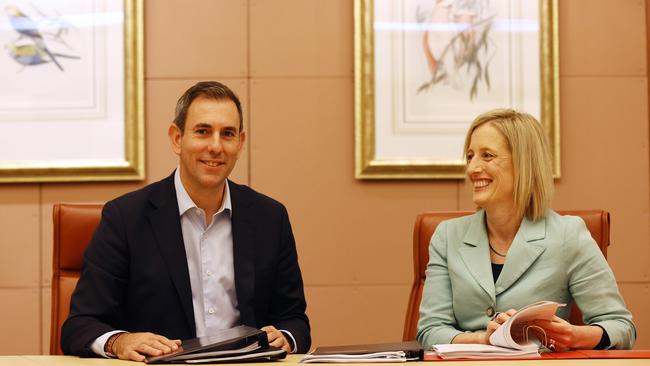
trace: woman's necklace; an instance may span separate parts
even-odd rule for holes
[[[504,258],[507,256],[507,253],[505,254],[500,253],[493,248],[491,244],[491,243],[488,242],[490,248],[492,252],[493,252],[497,255]]]

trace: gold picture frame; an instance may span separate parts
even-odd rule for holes
[[[472,117],[465,116],[464,130],[458,127],[438,128],[442,132],[437,135],[424,128],[403,129],[392,120],[397,113],[390,109],[390,113],[376,112],[377,99],[382,100],[382,105],[409,104],[409,96],[391,99],[384,96],[406,88],[395,88],[393,83],[386,87],[387,72],[376,74],[377,65],[387,59],[391,60],[398,59],[392,63],[412,66],[405,61],[406,57],[395,53],[409,53],[406,40],[398,47],[384,47],[382,42],[381,50],[377,51],[377,31],[383,32],[381,42],[388,37],[386,33],[424,32],[419,29],[432,29],[444,32],[452,25],[446,24],[433,27],[425,22],[387,21],[385,15],[395,11],[405,13],[404,9],[418,0],[354,0],[355,32],[355,178],[360,179],[457,179],[465,177],[462,156],[462,140]],[[539,52],[539,72],[539,77],[532,82],[539,80],[539,98],[531,98],[539,102],[538,117],[546,132],[551,146],[554,174],[556,178],[560,176],[559,83],[558,42],[558,0],[537,0],[539,18],[536,22],[513,18],[504,26],[502,21],[500,26],[516,36],[530,37],[529,33],[537,31],[539,35],[539,50],[531,53]],[[410,146],[408,135],[414,140],[413,146],[425,146],[420,151],[429,147],[434,150],[437,143],[426,144],[426,138],[441,136],[442,145],[452,147],[445,151],[445,158],[432,158],[416,154],[411,156],[407,153]],[[395,140],[401,152],[391,153],[390,149],[383,149],[389,152],[378,153],[378,145],[383,144],[388,145],[394,142],[390,139]],[[530,7],[534,2],[519,0],[501,0],[523,8]],[[520,62],[520,73],[528,75],[525,68],[536,62]],[[416,17],[426,18],[421,8],[415,8]],[[374,9],[378,2],[384,7],[393,7],[393,9]],[[375,19],[376,10],[385,17],[379,20]],[[476,98],[476,90],[472,90],[470,98]],[[376,124],[378,117],[382,119],[381,127]],[[389,75],[390,80],[400,78]],[[375,52],[382,52],[381,59]],[[499,107],[514,107],[507,105],[499,105]]]
[[[17,0],[6,8],[6,31],[0,34],[0,41],[18,50],[42,47],[34,37],[21,32],[20,27],[31,26],[49,49],[48,54],[40,59],[30,58],[31,65],[10,52],[11,58],[0,59],[8,65],[3,67],[10,77],[31,78],[47,85],[57,85],[63,95],[69,87],[70,99],[84,97],[90,100],[87,105],[78,100],[65,103],[85,106],[70,108],[56,104],[58,95],[47,101],[50,106],[39,112],[41,101],[30,102],[28,97],[16,104],[25,105],[23,109],[0,106],[0,133],[17,142],[5,149],[0,160],[0,183],[31,182],[119,181],[143,180],[145,176],[143,54],[143,0],[99,1],[71,4],[66,9],[56,8],[45,0],[24,2]],[[76,92],[75,79],[91,92],[83,93]],[[60,81],[65,76],[70,83]]]

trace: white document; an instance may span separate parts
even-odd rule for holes
[[[375,362],[406,362],[407,360],[406,353],[402,351],[389,351],[385,352],[380,352],[360,354],[338,354],[318,355],[308,354],[301,359],[300,363],[326,362],[331,363],[352,363]]]
[[[456,359],[479,358],[539,358],[541,357],[538,351],[538,347],[535,345],[523,347],[520,349],[513,349],[491,345],[475,344],[442,344],[432,346],[432,350],[439,356],[444,359]]]
[[[535,320],[551,320],[559,307],[565,306],[567,304],[561,304],[551,301],[541,301],[529,305],[519,310],[497,329],[490,337],[490,344],[515,349],[521,349],[534,343],[530,340],[531,333],[526,326]]]
[[[529,305],[519,310],[504,323],[491,335],[489,340],[492,345],[472,344],[442,344],[432,346],[432,350],[440,357],[444,359],[475,358],[540,358],[539,345],[532,341],[540,336],[545,337],[543,329],[536,326],[530,326],[533,320],[551,320],[555,314],[558,308],[567,305],[549,301],[541,301]]]
[[[420,344],[415,341],[409,341],[407,342],[399,342],[375,344],[353,345],[319,347],[306,355],[300,360],[300,363],[313,363],[317,362],[330,363],[364,363],[387,362],[404,362],[422,359],[422,349]]]

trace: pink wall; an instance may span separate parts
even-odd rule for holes
[[[414,216],[424,210],[472,209],[469,193],[463,181],[395,181],[361,182],[353,178],[354,143],[353,86],[353,0],[149,0],[145,1],[146,145],[147,183],[164,178],[177,164],[168,146],[166,132],[177,96],[196,80],[218,79],[232,86],[243,100],[249,137],[247,149],[232,177],[284,202],[289,210],[297,240],[313,328],[314,345],[400,340],[411,277],[411,239]],[[650,319],[647,309],[650,299],[650,207],[646,3],[641,0],[561,0],[560,5],[561,139],[563,177],[557,181],[555,209],[604,208],[612,213],[612,242],[609,259],[639,329],[637,348],[650,348]],[[104,201],[143,185],[136,183],[79,183],[71,184],[0,184],[0,328],[0,354],[33,354],[48,353],[52,230],[51,203],[62,201]]]

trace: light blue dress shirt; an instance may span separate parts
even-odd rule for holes
[[[210,224],[206,225],[205,212],[193,202],[180,180],[180,167],[176,172],[174,177],[182,231],[189,272],[197,337],[213,334],[221,330],[231,328],[239,323],[239,313],[235,289],[234,276],[233,246],[231,217],[232,209],[229,186],[225,184],[224,192],[221,206],[213,216]]]

